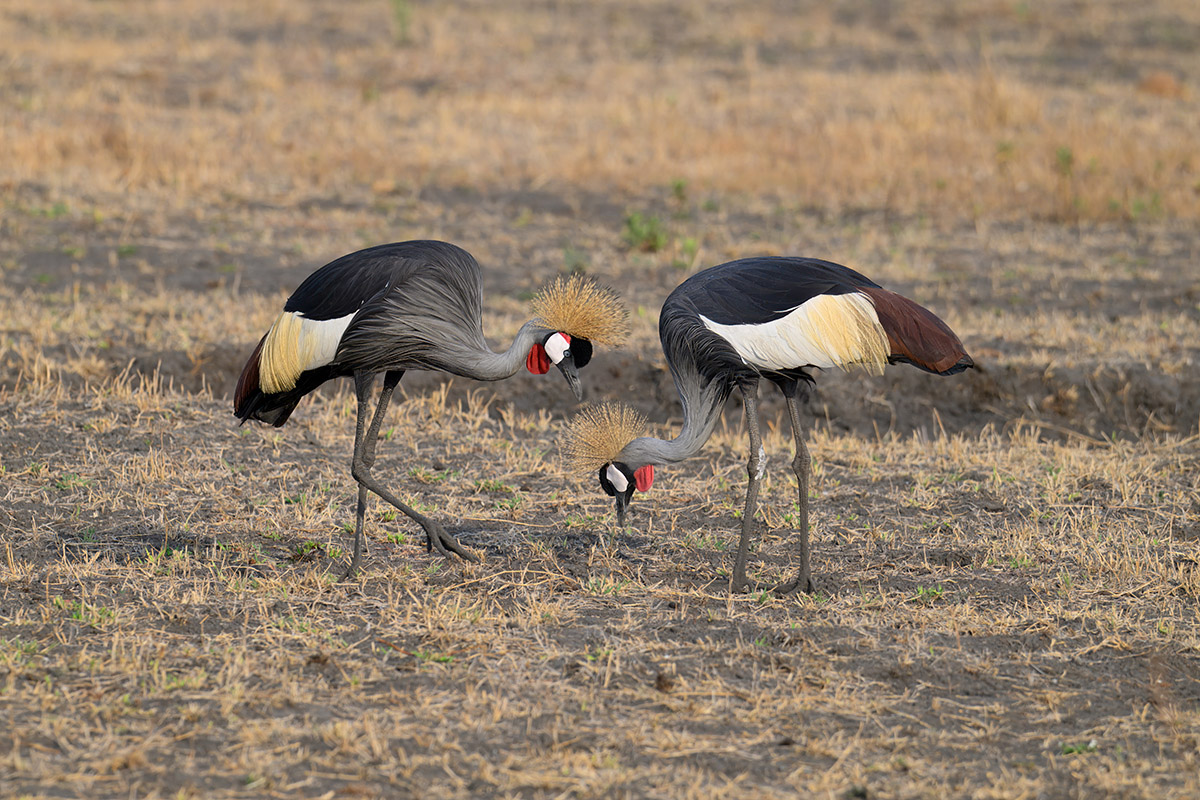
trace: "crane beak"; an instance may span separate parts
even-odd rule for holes
[[[630,498],[629,494],[625,493],[619,493],[615,495],[615,506],[617,517],[617,523],[619,530],[625,527],[626,514]]]
[[[584,392],[573,358],[569,357],[565,357],[557,365],[575,396],[578,402],[582,400]]]

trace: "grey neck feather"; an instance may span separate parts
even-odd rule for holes
[[[502,353],[494,353],[485,346],[472,350],[463,356],[462,361],[454,371],[465,376],[478,380],[499,380],[510,377],[525,366],[527,356],[533,345],[539,343],[552,332],[532,320],[525,323],[518,332],[513,342],[507,350]]]
[[[682,377],[679,371],[673,369],[676,385],[683,408],[684,416],[683,426],[678,436],[669,441],[651,437],[638,438],[626,445],[614,460],[622,462],[635,469],[648,464],[664,465],[681,461],[696,454],[711,435],[720,416],[730,390],[726,382],[719,380],[703,384],[699,375],[690,372]]]

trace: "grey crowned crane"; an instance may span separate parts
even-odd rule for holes
[[[252,353],[237,383],[234,404],[236,417],[282,426],[304,396],[339,375],[354,377],[358,406],[352,473],[359,486],[353,558],[343,578],[353,576],[361,563],[367,490],[374,493],[419,524],[426,532],[428,549],[476,561],[438,522],[413,510],[382,485],[372,472],[379,430],[394,390],[407,369],[438,370],[479,380],[498,380],[512,376],[524,366],[535,374],[545,374],[553,363],[562,372],[578,400],[583,397],[577,371],[591,359],[594,343],[619,343],[626,323],[626,311],[613,294],[582,278],[560,279],[533,298],[535,318],[525,323],[506,352],[494,353],[483,337],[481,272],[479,264],[466,250],[440,241],[411,241],[381,245],[343,256],[316,270],[298,287]],[[369,397],[377,374],[384,373],[378,404],[372,418]]]
[[[648,492],[654,480],[654,467],[676,463],[696,454],[709,437],[734,386],[743,396],[749,438],[748,483],[739,547],[731,581],[732,591],[744,591],[748,585],[745,570],[760,481],[765,469],[757,405],[758,380],[765,377],[783,390],[796,443],[792,467],[798,481],[799,568],[793,579],[768,588],[776,592],[812,591],[808,533],[808,481],[811,461],[803,438],[798,402],[801,386],[813,383],[810,369],[859,366],[879,375],[888,363],[906,363],[938,375],[953,375],[975,365],[954,332],[937,316],[911,300],[884,289],[855,270],[813,258],[757,257],[721,264],[695,274],[672,291],[661,308],[659,337],[683,407],[684,423],[679,435],[671,441],[640,436],[644,423],[632,410],[616,405],[593,406],[575,417],[568,429],[563,451],[578,469],[597,470],[602,490],[614,497],[619,527],[635,491]]]

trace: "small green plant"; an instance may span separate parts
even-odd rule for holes
[[[917,593],[913,599],[926,603],[932,603],[941,599],[944,593],[943,586],[940,584],[935,587],[917,586]]]
[[[524,497],[519,494],[513,494],[511,497],[496,501],[494,505],[496,509],[514,511],[520,508],[524,501]]]
[[[63,473],[55,483],[55,487],[61,491],[65,491],[80,487],[86,486],[92,483],[91,479],[86,479],[75,473]]]
[[[629,581],[625,580],[616,580],[606,577],[591,577],[588,581],[584,588],[590,594],[602,596],[617,596],[628,585]]]
[[[677,242],[682,257],[674,259],[672,263],[672,267],[679,270],[690,269],[695,262],[699,247],[698,240],[694,237],[685,237]]]
[[[671,184],[671,191],[673,199],[680,205],[685,205],[688,199],[687,190],[687,181],[683,179],[674,179]]]
[[[395,41],[400,44],[407,44],[411,41],[410,36],[412,13],[411,4],[406,0],[391,0],[390,4],[394,26],[394,33]]]
[[[385,537],[387,542],[404,545],[408,540],[408,534],[401,532],[387,533]]]
[[[414,497],[403,498],[405,503],[417,511],[424,514],[431,514],[436,512],[437,508],[436,504],[425,502]]]
[[[1163,215],[1162,199],[1159,192],[1152,192],[1149,197],[1135,197],[1130,201],[1127,213],[1130,220],[1135,222],[1146,217],[1158,217]]]
[[[144,560],[147,565],[158,567],[163,567],[168,562],[175,558],[181,558],[186,557],[186,551],[177,550],[168,545],[165,545],[160,548],[156,549],[147,548],[144,552]]]
[[[590,266],[590,260],[586,252],[578,250],[571,246],[566,246],[563,251],[563,257],[564,271],[569,274],[586,274]]]
[[[592,515],[587,515],[579,513],[568,514],[564,522],[564,526],[569,529],[576,528],[587,527],[595,523],[597,518]]]
[[[0,639],[0,658],[7,662],[10,666],[21,666],[28,665],[39,651],[39,643],[33,640],[23,640],[18,638]]]
[[[282,630],[289,630],[303,633],[312,631],[312,625],[308,620],[291,615],[278,619],[273,622],[274,626]]]
[[[28,213],[32,216],[37,216],[52,219],[56,219],[69,214],[69,207],[66,203],[59,201],[48,207],[36,207],[28,209]]]
[[[684,237],[681,243],[681,249],[689,261],[694,261],[699,249],[699,243],[697,237]]]
[[[429,484],[437,484],[443,482],[448,478],[457,476],[462,471],[456,470],[452,471],[448,470],[444,470],[439,472],[432,471],[419,467],[415,467],[409,470],[409,476],[422,483]]]
[[[1074,157],[1073,152],[1070,147],[1061,146],[1056,149],[1056,171],[1064,178],[1072,176],[1074,163]]]
[[[299,562],[306,562],[313,561],[321,552],[323,548],[320,543],[310,540],[306,540],[295,547],[293,551],[292,560]]]
[[[1094,738],[1086,743],[1067,743],[1065,742],[1061,744],[1061,751],[1063,755],[1083,754],[1095,752],[1099,749],[1098,743]]]
[[[613,650],[610,648],[598,648],[593,652],[589,652],[585,653],[585,657],[588,662],[595,662],[608,659],[613,654]]]
[[[640,212],[631,212],[626,218],[623,239],[630,248],[646,252],[657,252],[665,247],[667,237],[662,223],[657,217],[644,215]]]
[[[700,535],[690,534],[684,538],[684,545],[694,549],[705,549],[723,552],[729,549],[731,543],[728,539],[710,534]]]
[[[1070,591],[1073,585],[1073,580],[1070,574],[1066,570],[1061,570],[1058,577],[1059,581],[1058,595],[1062,596],[1066,596]]]
[[[102,606],[98,606],[81,601],[68,603],[59,596],[54,596],[54,605],[58,608],[67,611],[70,618],[97,629],[114,619],[114,610]]]

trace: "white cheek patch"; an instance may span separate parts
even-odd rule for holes
[[[552,363],[559,364],[562,360],[566,352],[569,348],[569,344],[562,334],[556,332],[549,337],[544,344],[544,348]]]
[[[618,494],[622,494],[628,489],[629,483],[623,472],[613,464],[609,464],[606,471],[606,476]]]

